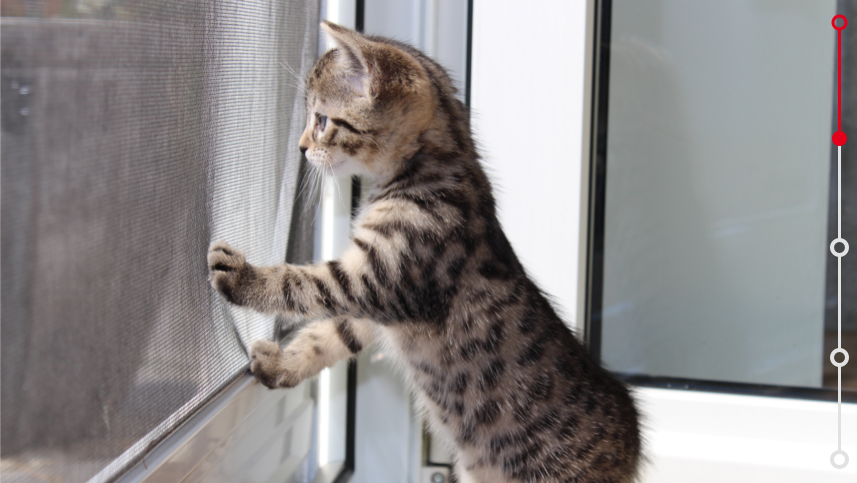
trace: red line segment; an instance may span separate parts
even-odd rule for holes
[[[847,136],[841,130],[841,44],[841,38],[842,30],[847,27],[847,18],[843,15],[835,15],[832,20],[832,26],[837,32],[838,37],[837,54],[837,111],[837,131],[833,134],[832,139],[834,145],[841,146],[845,144],[847,140]],[[838,19],[842,19],[842,26],[837,26],[836,22]]]

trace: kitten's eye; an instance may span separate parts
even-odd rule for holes
[[[328,119],[327,116],[322,115],[317,113],[316,116],[317,125],[323,133],[325,129],[326,124]]]

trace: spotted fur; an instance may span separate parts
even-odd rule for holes
[[[300,144],[311,164],[341,174],[360,173],[375,183],[355,222],[351,245],[339,260],[315,265],[259,267],[248,264],[240,252],[219,241],[211,246],[208,259],[213,286],[230,302],[264,312],[297,313],[318,321],[304,328],[284,351],[272,342],[255,342],[251,351],[253,373],[268,387],[289,387],[380,339],[406,368],[433,431],[455,448],[459,482],[632,482],[636,477],[641,448],[637,413],[628,389],[590,357],[524,270],[499,224],[491,189],[473,143],[465,107],[454,96],[455,90],[445,70],[412,47],[384,38],[364,36],[327,22],[321,25],[340,46],[321,57],[307,81],[308,122]]]

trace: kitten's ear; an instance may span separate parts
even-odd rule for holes
[[[321,27],[334,41],[337,45],[340,53],[339,61],[343,63],[349,84],[360,94],[371,97],[376,97],[371,83],[374,66],[368,59],[366,54],[371,49],[370,42],[357,32],[325,20],[321,23]]]

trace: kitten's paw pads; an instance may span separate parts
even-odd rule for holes
[[[277,343],[265,340],[258,340],[251,344],[250,350],[251,372],[262,384],[271,389],[278,388],[290,388],[296,386],[300,381],[293,372],[285,368],[283,352]]]
[[[210,284],[229,301],[238,304],[242,302],[238,294],[238,288],[249,267],[243,254],[226,243],[218,240],[210,245],[207,257]]]

